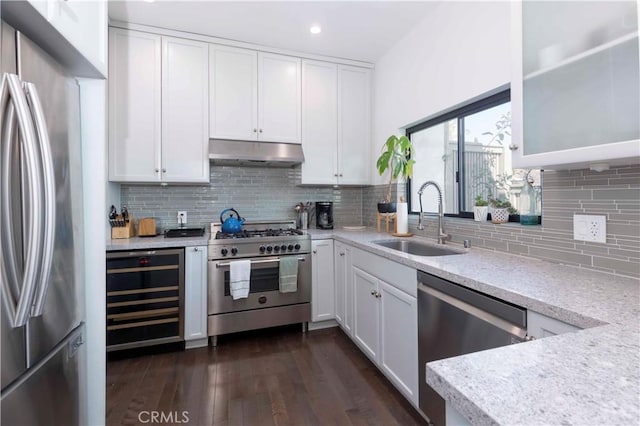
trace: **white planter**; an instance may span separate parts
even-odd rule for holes
[[[493,208],[491,212],[492,218],[492,223],[496,223],[496,224],[508,222],[509,218],[509,212],[507,208]]]
[[[487,220],[488,212],[488,207],[486,206],[474,206],[474,220],[476,221],[483,222]]]

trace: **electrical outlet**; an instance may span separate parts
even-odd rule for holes
[[[606,216],[602,215],[584,215],[574,214],[573,229],[574,227],[574,240],[586,241],[593,242],[606,243]]]
[[[187,212],[185,211],[178,211],[177,218],[178,225],[179,225],[183,226],[187,224]]]

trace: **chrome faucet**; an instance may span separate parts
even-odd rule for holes
[[[424,214],[423,212],[422,197],[424,190],[427,186],[434,186],[438,193],[438,235],[437,239],[439,244],[445,244],[445,241],[451,239],[450,235],[445,233],[443,227],[443,208],[442,191],[440,187],[436,182],[432,181],[426,181],[418,190],[420,209],[419,219],[417,229],[424,230],[424,226],[422,222]]]

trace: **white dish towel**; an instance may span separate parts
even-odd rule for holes
[[[250,285],[251,260],[240,260],[236,261],[230,262],[230,292],[233,300],[235,300],[248,297]]]

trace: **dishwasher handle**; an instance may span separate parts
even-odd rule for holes
[[[418,291],[425,292],[431,296],[439,299],[446,303],[459,309],[496,327],[514,336],[518,342],[525,341],[527,336],[527,330],[487,311],[481,309],[475,306],[431,287],[423,283],[418,283]]]

